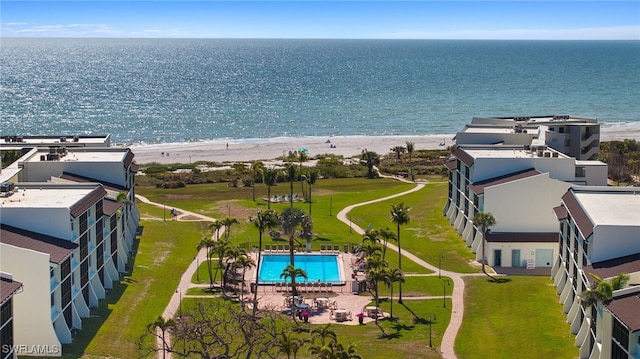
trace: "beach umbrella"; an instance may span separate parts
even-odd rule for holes
[[[308,149],[303,147],[299,149],[299,152],[303,152],[304,153],[308,152]]]

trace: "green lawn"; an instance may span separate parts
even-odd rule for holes
[[[164,310],[179,281],[180,277],[194,257],[196,245],[199,240],[200,225],[196,223],[167,221],[141,221],[144,231],[137,244],[137,254],[130,264],[133,271],[110,290],[105,300],[99,301],[99,308],[91,309],[92,318],[83,319],[83,328],[76,337],[73,344],[63,346],[63,357],[76,358],[80,357],[93,358],[102,357],[133,358],[138,356],[135,345],[148,323],[153,322]],[[151,210],[145,205],[140,205],[142,211]]]
[[[257,246],[258,232],[247,218],[258,210],[267,209],[263,201],[251,201],[252,188],[232,188],[225,184],[208,184],[168,190],[140,186],[136,191],[154,201],[166,204],[164,209],[138,203],[143,217],[151,219],[140,222],[144,227],[131,275],[116,285],[92,312],[92,318],[83,319],[83,328],[73,344],[64,347],[65,357],[106,357],[129,358],[136,357],[135,343],[147,325],[161,314],[173,293],[182,274],[196,253],[196,245],[206,233],[206,223],[163,221],[170,208],[176,207],[217,218],[224,218],[230,213],[241,222],[231,228],[231,239],[234,244],[248,248]],[[485,277],[467,279],[465,320],[456,345],[460,358],[509,358],[516,352],[519,358],[555,357],[572,358],[577,353],[553,288],[547,277],[514,277],[506,283],[488,283]],[[391,353],[398,358],[439,358],[438,351],[429,347],[429,318],[436,317],[431,328],[434,347],[438,347],[449,320],[451,303],[448,298],[444,309],[441,294],[450,295],[452,288],[433,276],[408,276],[403,286],[404,306],[394,302],[393,309],[397,320],[381,321],[381,328],[371,324],[360,326],[331,325],[343,343],[355,343],[364,358],[387,358]],[[479,270],[470,264],[473,256],[442,214],[447,188],[445,183],[431,183],[420,191],[392,200],[356,208],[351,214],[352,222],[363,228],[393,227],[389,213],[391,205],[403,202],[412,208],[410,223],[401,227],[402,248],[436,266],[442,257],[442,269],[475,274]],[[316,237],[312,247],[317,250],[323,244],[354,244],[360,242],[360,236],[336,218],[336,214],[345,206],[378,198],[410,189],[413,185],[385,179],[329,179],[318,181],[313,190],[312,212]],[[432,273],[406,258],[402,266],[406,273],[428,274]],[[200,263],[199,275],[201,284],[208,281],[206,263]],[[397,252],[390,251],[386,255],[391,267],[397,267]],[[273,188],[272,194],[288,194],[288,183]],[[284,243],[264,235],[264,244]],[[389,296],[389,289],[382,284],[379,291],[382,297]],[[390,312],[390,303],[384,299],[381,305],[386,312]],[[412,296],[432,296],[438,299],[406,299]],[[258,186],[258,199],[266,194],[266,188]],[[280,212],[289,204],[276,204],[272,208]],[[308,203],[295,203],[301,208],[308,212]],[[530,353],[545,353],[549,355],[534,356]],[[393,293],[397,297],[397,284]],[[198,294],[196,289],[188,294]]]
[[[575,337],[571,334],[561,307],[558,303],[555,287],[549,277],[531,277],[527,276],[509,277],[505,282],[494,282],[483,276],[465,278],[465,313],[464,320],[456,341],[455,351],[460,359],[486,358],[501,359],[508,359],[516,357],[520,359],[555,358],[577,358],[578,349],[573,345]]]

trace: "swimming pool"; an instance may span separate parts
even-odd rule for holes
[[[300,277],[296,278],[296,282],[319,282],[337,284],[341,284],[343,281],[342,269],[339,264],[340,260],[338,255],[313,254],[295,254],[295,267],[300,268],[306,271],[308,278],[306,279]],[[281,278],[282,271],[290,264],[290,258],[288,254],[263,254],[261,260],[259,279],[259,283],[264,284],[273,284],[277,282],[284,282],[285,278]],[[290,281],[289,277],[285,281]]]

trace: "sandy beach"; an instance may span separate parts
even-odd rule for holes
[[[304,148],[310,157],[325,154],[341,155],[347,158],[359,156],[365,149],[383,155],[390,153],[392,148],[396,146],[405,146],[405,142],[413,142],[416,150],[433,149],[443,149],[454,144],[454,134],[447,135],[399,136],[342,136],[320,137],[286,137],[263,139],[219,140],[195,142],[145,144],[135,144],[129,146],[136,155],[135,159],[137,163],[144,164],[153,162],[162,163],[188,163],[198,161],[209,161],[218,163],[259,160],[265,161],[274,159]],[[633,126],[609,127],[601,127],[601,141],[621,140],[626,138],[640,140],[640,125]]]

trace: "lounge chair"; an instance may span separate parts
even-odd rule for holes
[[[265,249],[263,249],[267,252],[271,251],[271,245],[269,244],[265,244],[264,248],[265,246]]]
[[[340,252],[339,247],[339,245],[334,245],[333,249],[334,253],[338,253]]]
[[[289,251],[290,250],[290,246],[288,245],[284,245],[284,251]]]
[[[326,246],[324,245],[320,245],[320,252],[323,253],[325,252],[326,248]]]

